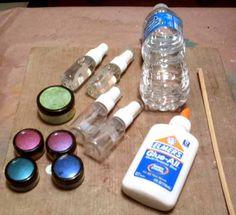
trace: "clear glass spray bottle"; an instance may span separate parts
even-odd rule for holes
[[[110,153],[112,149],[119,141],[124,135],[126,130],[142,110],[142,106],[141,102],[133,101],[126,106],[120,109],[114,114],[112,118],[105,123],[103,125],[99,130],[96,136],[92,138],[88,139],[88,141],[86,145],[85,154],[100,162],[104,160]]]
[[[86,145],[86,140],[93,137],[97,134],[98,128],[106,119],[109,113],[121,97],[121,93],[119,88],[117,87],[112,87],[110,90],[103,94],[98,97],[92,105],[91,105],[74,120],[70,126],[70,128],[71,132],[75,134],[76,138],[76,141],[82,145]]]
[[[110,88],[116,84],[120,79],[122,74],[124,73],[128,66],[133,60],[134,58],[134,54],[132,50],[128,49],[125,51],[120,55],[114,58],[110,63],[106,65],[91,78],[87,84],[87,92],[91,97],[96,98],[101,94],[105,92]]]
[[[61,77],[61,79],[62,85],[72,90],[72,91],[76,91],[93,73],[96,67],[101,61],[105,54],[107,53],[108,49],[108,45],[102,42],[99,46],[89,51],[83,56],[79,58],[65,71]]]

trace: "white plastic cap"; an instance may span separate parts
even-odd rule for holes
[[[134,52],[132,50],[128,49],[125,51],[120,55],[114,58],[110,63],[116,64],[120,69],[122,73],[126,70],[127,66],[133,61],[134,57]]]
[[[190,120],[183,116],[179,115],[174,117],[170,120],[169,124],[174,125],[176,125],[182,127],[187,131],[190,132],[191,128],[191,124]]]
[[[142,107],[141,103],[136,101],[132,101],[126,106],[120,109],[115,113],[113,117],[116,117],[122,120],[125,124],[126,128],[129,126],[142,110],[143,107]]]
[[[121,92],[119,88],[117,87],[112,87],[111,89],[106,92],[102,94],[97,98],[95,102],[97,102],[101,103],[107,108],[108,112],[109,113],[113,108],[117,102],[121,97]]]
[[[163,3],[159,3],[155,5],[154,8],[154,9],[161,8],[167,8],[169,7],[165,4]]]
[[[96,64],[96,66],[100,63],[102,59],[107,52],[109,48],[108,49],[108,45],[106,43],[102,43],[97,47],[88,51],[85,55],[90,57],[93,58]]]

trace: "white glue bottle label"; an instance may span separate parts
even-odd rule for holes
[[[150,207],[164,211],[172,210],[176,203],[197,152],[199,144],[196,138],[189,133],[191,127],[191,123],[188,119],[190,111],[187,107],[180,115],[172,118],[169,124],[156,124],[151,128],[139,150],[129,168],[122,182],[122,189],[124,193],[136,200]]]

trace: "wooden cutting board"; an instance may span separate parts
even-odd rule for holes
[[[177,113],[143,112],[129,129],[123,139],[109,157],[101,165],[83,154],[83,148],[79,146],[76,153],[84,160],[85,170],[85,179],[82,185],[75,190],[67,191],[59,190],[52,184],[50,175],[45,172],[45,168],[50,164],[45,155],[37,161],[40,174],[40,181],[36,188],[28,192],[20,194],[13,192],[6,187],[5,179],[2,173],[0,188],[0,214],[8,215],[19,214],[93,214],[155,214],[162,213],[140,204],[122,194],[121,189],[121,181],[145,136],[152,125],[156,123],[167,123]],[[235,107],[226,79],[220,56],[216,49],[204,48],[197,48],[187,50],[187,62],[189,66],[191,91],[187,104],[192,109],[192,133],[199,139],[200,147],[197,156],[178,202],[171,214],[216,214],[220,215],[227,214],[226,208],[214,159],[208,127],[200,90],[196,72],[199,66],[204,70],[208,93],[220,149],[233,202],[236,203],[236,190],[234,185],[236,170],[236,152],[234,144],[235,122],[236,118],[234,113]],[[6,158],[7,162],[14,157],[12,138],[17,131],[24,128],[31,127],[41,130],[45,138],[50,132],[59,128],[66,128],[67,124],[60,126],[52,126],[44,124],[37,116],[36,97],[40,90],[48,85],[59,84],[59,78],[63,71],[75,61],[77,57],[83,55],[87,50],[79,48],[45,47],[41,48],[32,48],[23,88],[18,107]],[[122,78],[119,84],[123,97],[116,106],[115,110],[138,98],[138,89],[141,67],[140,50],[136,50],[136,58]],[[77,115],[94,101],[86,95],[85,85],[75,94]],[[110,50],[102,65],[106,64],[123,50]]]

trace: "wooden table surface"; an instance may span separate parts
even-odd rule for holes
[[[144,18],[151,8],[131,8],[114,7],[108,8],[103,7],[101,8],[69,8],[21,9],[21,8],[0,12],[0,67],[1,101],[0,118],[1,122],[0,145],[0,165],[3,166],[7,151],[9,142],[11,129],[13,128],[19,97],[22,91],[23,82],[29,55],[31,48],[40,46],[47,47],[61,46],[66,47],[75,47],[86,48],[95,46],[101,42],[107,42],[110,47],[122,49],[128,47],[140,48],[141,31]],[[197,47],[216,47],[221,55],[226,73],[227,81],[236,84],[236,8],[219,8],[215,9],[209,8],[173,8],[184,20],[184,26],[185,38],[187,38],[187,45],[193,49]],[[217,92],[217,83],[214,77],[211,81],[213,85],[212,94],[213,103],[217,104],[213,108],[215,113],[219,112],[219,115],[222,121],[217,121],[216,126],[218,130],[218,136],[221,142],[226,138],[230,140],[230,146],[235,138],[235,123],[229,115],[235,107],[228,94],[227,99],[223,99],[225,91]],[[236,166],[235,147],[229,148],[222,147],[222,154],[227,176],[230,186],[234,205],[236,205],[236,193],[234,184],[235,178],[235,172],[234,167]],[[222,210],[215,208],[218,212],[223,210],[226,214],[225,206],[222,202],[223,197],[219,187],[210,190],[218,190],[214,199],[219,199],[219,204]],[[214,204],[208,211],[207,205],[197,211],[193,206],[194,214],[198,214],[199,210],[203,214],[210,214],[214,209]],[[227,132],[223,131],[220,134],[222,124],[226,126]],[[221,107],[221,102],[225,103],[222,107],[225,111],[214,109]],[[5,180],[1,173],[1,186]],[[177,214],[181,214],[182,209],[173,212]],[[1,193],[0,200],[4,199],[4,193]],[[231,102],[230,107],[227,109],[227,102]],[[213,202],[209,197],[209,205]],[[219,100],[217,100],[218,93],[220,93]],[[138,76],[141,71],[137,71]],[[195,197],[192,193],[193,201]]]

